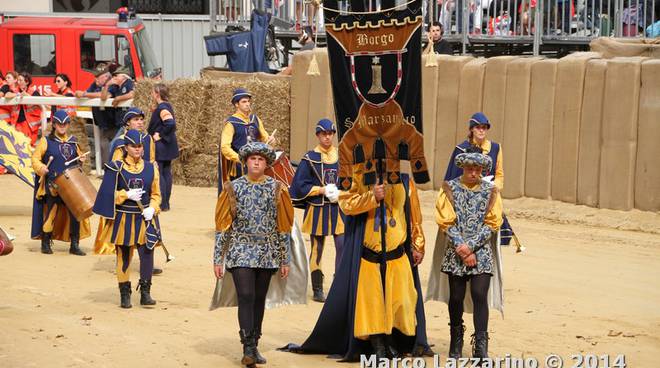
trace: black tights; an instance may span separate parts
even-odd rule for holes
[[[491,274],[481,274],[471,276],[459,276],[449,275],[450,298],[449,303],[450,324],[453,326],[458,326],[462,324],[463,306],[467,283],[469,280],[471,291],[471,295],[473,303],[473,321],[476,332],[487,332],[489,313],[487,298]]]
[[[238,316],[240,329],[250,331],[256,329],[260,332],[264,314],[266,297],[271,277],[275,271],[274,269],[252,268],[242,268],[234,268],[230,270],[232,275],[238,298]]]

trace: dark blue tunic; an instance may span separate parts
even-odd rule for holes
[[[156,145],[156,161],[170,161],[179,157],[179,149],[176,134],[176,126],[175,119],[165,121],[161,120],[160,115],[161,111],[165,110],[170,112],[174,118],[173,107],[167,102],[161,102],[151,114],[148,130],[149,135],[153,136],[157,131],[159,134],[161,139],[155,143]]]

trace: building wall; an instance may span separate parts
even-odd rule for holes
[[[52,10],[51,5],[51,0],[31,0],[27,1],[7,0],[0,0],[0,12],[49,12]]]
[[[164,78],[169,79],[199,77],[199,72],[202,68],[210,65],[210,58],[206,53],[203,37],[209,34],[209,16],[163,15],[152,15],[140,14],[149,35],[151,43],[159,63],[163,69]],[[225,65],[224,57],[216,57],[216,66],[221,67]]]

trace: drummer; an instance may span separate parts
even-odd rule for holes
[[[146,134],[145,115],[143,111],[136,107],[131,107],[125,114],[123,118],[123,123],[125,131],[131,130],[132,129],[140,131],[142,133]],[[143,159],[151,163],[155,163],[155,144],[153,138],[148,135],[144,138],[143,149],[144,154]],[[123,134],[116,140],[112,142],[111,149],[111,161],[122,160],[124,155],[124,136]]]
[[[270,145],[275,145],[275,138],[267,133],[261,120],[256,115],[252,113],[252,95],[246,90],[242,88],[237,88],[233,93],[231,102],[236,109],[235,113],[227,118],[222,129],[218,173],[218,193],[222,192],[222,183],[233,180],[242,176],[245,172],[244,167],[240,160],[238,152],[245,144],[258,141],[265,142]]]
[[[125,153],[121,160],[111,161],[105,165],[106,169],[94,206],[93,211],[104,218],[104,224],[97,236],[97,241],[114,244],[117,256],[116,274],[120,291],[120,307],[125,308],[132,308],[131,299],[130,265],[134,251],[136,248],[140,259],[140,278],[138,287],[141,291],[140,305],[151,306],[156,304],[150,294],[154,263],[153,249],[148,246],[147,226],[153,226],[153,233],[160,232],[158,217],[161,199],[158,167],[154,164],[143,159],[144,143],[147,135],[137,130],[128,130],[124,136]]]
[[[86,255],[79,247],[79,241],[91,235],[89,218],[79,222],[64,203],[53,185],[56,178],[66,170],[84,162],[85,157],[81,155],[80,150],[76,137],[68,134],[71,119],[65,110],[58,110],[52,115],[51,130],[49,135],[40,139],[32,156],[32,167],[36,174],[31,235],[33,239],[41,239],[41,252],[45,254],[52,254],[52,240],[70,241],[69,253],[80,256]]]
[[[319,144],[303,156],[297,169],[290,190],[291,196],[294,203],[302,205],[305,209],[302,232],[310,235],[310,265],[313,295],[313,301],[324,302],[323,282],[324,276],[321,265],[322,258],[326,236],[332,235],[335,243],[335,271],[337,270],[341,257],[344,239],[344,215],[338,204],[339,191],[337,187],[338,177],[338,150],[333,144],[336,128],[333,122],[328,119],[321,119],[316,126],[316,134]]]

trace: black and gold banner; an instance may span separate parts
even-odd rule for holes
[[[351,12],[341,13],[330,10],[337,9],[337,1],[324,1],[326,31],[328,35],[328,48],[334,103],[339,133],[340,184],[344,190],[350,188],[353,165],[362,164],[367,172],[364,178],[366,184],[373,184],[376,180],[375,144],[380,137],[385,147],[385,179],[390,183],[397,183],[400,179],[399,160],[409,160],[414,180],[419,183],[429,182],[428,169],[424,155],[422,131],[421,58],[421,43],[422,25],[421,0],[417,0],[395,9],[384,2],[379,11],[367,12],[362,1],[351,2]]]

